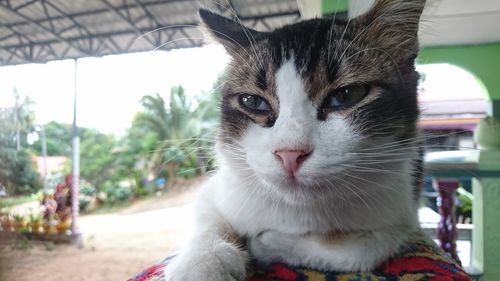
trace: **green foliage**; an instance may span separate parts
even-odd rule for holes
[[[31,242],[26,235],[26,233],[25,232],[21,232],[20,235],[17,235],[13,247],[15,249],[23,250],[27,250],[31,248],[33,248],[33,246]]]
[[[113,152],[117,142],[114,136],[101,133],[93,129],[80,129],[80,152],[80,174],[81,178],[86,180],[98,190],[100,190],[102,184],[106,181],[118,182],[121,179],[114,173],[115,167],[115,161],[118,157]]]
[[[462,187],[461,187],[457,189],[457,196],[459,200],[458,209],[459,213],[464,216],[467,217],[471,217],[472,212],[473,196],[473,195]]]
[[[25,196],[10,197],[0,198],[0,209],[6,208],[25,203],[29,202],[36,201],[36,196],[30,195],[23,195]]]
[[[84,196],[80,202],[82,209],[89,205],[91,198],[97,196],[101,191],[105,193],[111,202],[125,202],[132,196],[139,197],[149,195],[155,191],[155,184],[147,184],[144,179],[166,178],[168,184],[172,184],[177,176],[191,177],[213,166],[211,146],[218,118],[219,89],[225,79],[221,77],[215,84],[213,93],[207,93],[190,99],[181,86],[173,87],[169,96],[165,98],[157,94],[144,96],[141,100],[143,110],[137,113],[132,124],[125,137],[119,138],[87,128],[80,128],[80,176],[82,180],[80,193]],[[37,174],[32,167],[30,153],[40,155],[41,140],[37,140],[27,149],[16,151],[16,127],[12,125],[15,117],[21,126],[20,135],[23,140],[22,147],[28,147],[24,140],[32,130],[34,117],[29,108],[30,103],[27,99],[19,108],[0,111],[0,183],[7,186],[10,192],[18,194],[37,191],[41,184]],[[71,156],[71,125],[52,121],[44,125],[47,144],[48,156]]]
[[[133,194],[132,193],[131,189],[127,187],[119,187],[114,190],[116,200],[119,202],[125,202],[131,199]]]
[[[131,189],[128,187],[124,187],[120,186],[116,187],[115,186],[107,185],[108,186],[104,187],[104,191],[106,195],[105,203],[112,204],[121,203],[129,201],[131,199],[133,194]]]
[[[134,197],[138,198],[147,196],[153,193],[154,191],[154,187],[150,185],[151,186],[143,187],[136,187],[132,189],[132,190]]]
[[[98,190],[105,181],[112,181],[116,183],[125,177],[127,173],[116,173],[120,168],[120,155],[116,154],[115,151],[120,142],[112,135],[101,133],[95,129],[83,128],[79,128],[80,144],[80,175],[83,180],[87,181]],[[44,126],[46,135],[48,155],[56,155],[71,156],[72,125],[52,121]],[[40,149],[40,141],[35,141],[31,147],[32,151],[39,153]]]
[[[29,216],[29,223],[32,224],[38,224],[42,223],[43,219],[42,220],[42,215],[38,213],[30,213]]]
[[[80,194],[91,197],[95,196],[97,193],[96,188],[91,185],[87,182],[83,180],[81,180],[80,183],[80,188],[79,190]]]
[[[79,201],[79,209],[82,213],[83,212],[87,211],[89,206],[90,206],[91,200],[88,198],[80,198]]]
[[[79,206],[81,211],[83,212],[87,211],[92,201],[92,199],[96,197],[97,193],[96,189],[91,184],[84,180],[80,180],[79,199]]]
[[[31,156],[27,149],[23,149],[17,153],[17,161],[15,161],[11,167],[13,171],[12,176],[10,180],[11,185],[15,187],[14,194],[28,194],[35,193],[41,187],[40,180],[38,173],[33,168]]]
[[[0,109],[0,184],[5,186],[10,195],[17,195],[30,193],[35,191],[40,188],[40,183],[38,175],[35,170],[31,159],[31,155],[29,151],[24,148],[27,146],[27,136],[31,131],[35,114],[30,109],[31,101],[26,98],[22,103],[18,103],[17,107],[7,108]]]
[[[60,123],[55,121],[52,121],[44,125],[45,132],[47,145],[47,155],[52,156],[64,156],[71,157],[71,125],[69,124]],[[40,155],[41,151],[41,139],[39,139],[30,146],[34,154]]]
[[[157,141],[150,149],[148,161],[151,164],[143,168],[146,174],[152,174],[156,177],[166,177],[169,185],[173,183],[177,175],[190,177],[202,170],[202,166],[207,166],[206,159],[198,157],[202,155],[209,155],[205,150],[208,144],[204,139],[207,131],[216,124],[218,95],[208,95],[189,101],[183,88],[179,86],[172,88],[167,104],[164,98],[157,94],[153,96],[149,95],[142,98],[143,111],[136,114],[131,131],[145,131],[154,133]]]
[[[195,176],[196,176],[196,167],[185,166],[181,166],[180,168],[179,166],[178,175],[179,175],[185,178],[191,178]]]

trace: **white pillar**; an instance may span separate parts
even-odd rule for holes
[[[74,80],[74,93],[73,112],[72,137],[72,182],[71,191],[72,199],[71,197],[72,220],[71,230],[76,239],[77,244],[81,245],[81,241],[80,232],[78,225],[79,207],[79,192],[80,152],[80,146],[79,133],[77,125],[77,83],[77,59],[75,59]]]
[[[318,18],[322,17],[322,0],[297,0],[298,7],[301,15],[302,20],[303,19],[307,19]]]

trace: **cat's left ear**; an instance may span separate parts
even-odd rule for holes
[[[362,36],[366,41],[390,51],[394,58],[404,60],[416,57],[419,49],[418,36],[419,23],[426,1],[427,0],[376,0],[371,9],[366,13],[356,19],[361,22],[362,27],[358,32],[363,33]]]
[[[251,45],[255,39],[261,32],[248,28],[241,23],[227,18],[212,12],[204,9],[200,9],[199,14],[206,28],[218,42],[222,44],[231,55],[242,51],[247,47]]]

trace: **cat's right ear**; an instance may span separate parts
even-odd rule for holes
[[[227,18],[210,11],[204,9],[200,9],[199,14],[206,28],[215,40],[222,44],[230,54],[235,54],[240,52],[252,44],[260,32],[249,28],[238,22]]]

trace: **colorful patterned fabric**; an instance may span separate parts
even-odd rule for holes
[[[371,272],[352,272],[348,273],[330,272],[322,272],[300,267],[291,267],[284,264],[278,263],[265,267],[260,267],[253,263],[250,268],[247,281],[425,281],[470,281],[471,279],[455,261],[450,258],[429,239],[423,234],[418,233],[413,237],[412,241],[403,247],[401,253],[380,266],[375,270]],[[128,281],[157,281],[164,280],[163,270],[173,258],[172,256],[157,264],[150,267],[141,273]]]

